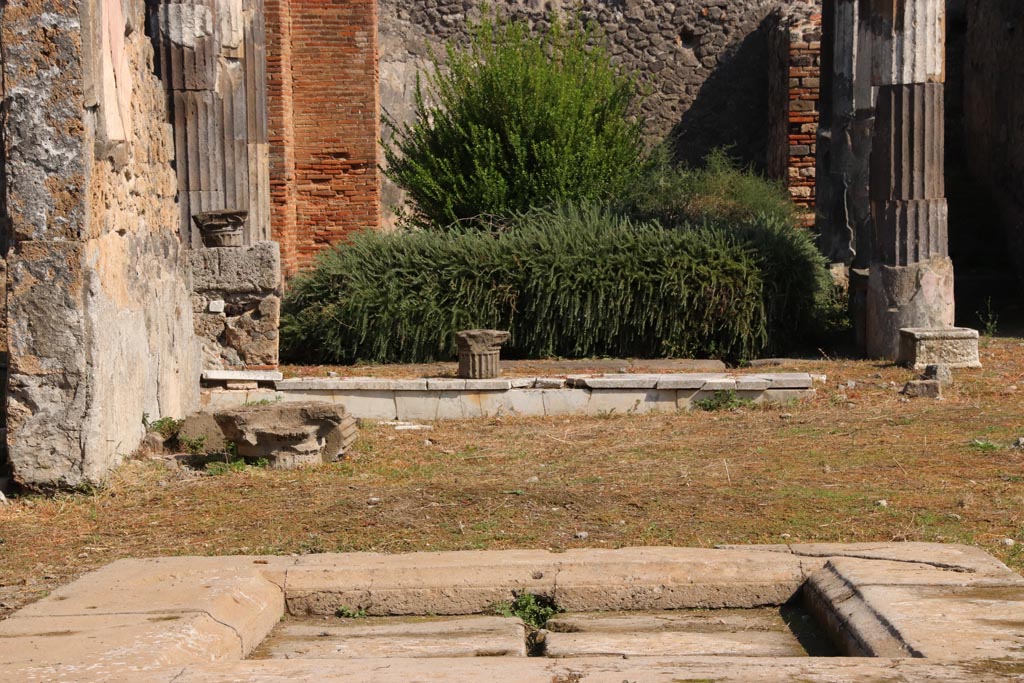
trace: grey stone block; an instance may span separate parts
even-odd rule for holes
[[[951,368],[981,368],[978,347],[979,332],[970,328],[951,328],[934,329],[918,328],[904,328],[899,330],[899,348],[896,360],[898,364],[921,370],[930,365],[944,365]]]

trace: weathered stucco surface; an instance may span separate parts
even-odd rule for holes
[[[12,231],[8,262],[8,312],[10,362],[8,444],[10,462],[16,479],[35,488],[99,483],[112,466],[134,450],[143,436],[142,416],[183,415],[198,403],[198,352],[193,333],[188,273],[177,232],[172,130],[166,120],[164,92],[153,73],[151,42],[144,32],[144,0],[17,0],[6,3],[0,23],[7,118],[2,132],[6,162],[6,207]]]

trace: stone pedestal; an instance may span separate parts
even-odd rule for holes
[[[510,333],[506,331],[492,330],[468,330],[455,333],[455,337],[458,350],[459,368],[459,377],[465,379],[489,379],[498,377],[500,373],[499,359],[501,346],[510,338]]]
[[[981,368],[978,347],[979,334],[976,330],[965,328],[946,328],[936,329],[907,328],[899,330],[899,345],[897,363],[919,370],[935,365],[950,368]]]
[[[940,328],[952,326],[954,314],[953,285],[953,266],[948,256],[902,266],[874,265],[868,277],[866,321],[866,349],[869,357],[896,359],[900,346],[900,330],[904,328]]]

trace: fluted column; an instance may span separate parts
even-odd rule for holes
[[[869,0],[868,25],[871,37],[871,81],[875,91],[875,115],[870,171],[870,193],[873,233],[867,297],[866,345],[869,357],[896,359],[900,328],[951,328],[954,314],[952,263],[948,257],[948,216],[944,184],[944,136],[943,97],[945,74],[945,4],[943,0]]]

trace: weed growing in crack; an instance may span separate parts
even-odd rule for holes
[[[339,618],[352,619],[364,619],[368,617],[366,610],[362,608],[353,608],[346,605],[341,605],[335,611],[335,616]]]
[[[525,624],[535,629],[540,629],[545,625],[549,618],[562,611],[551,598],[530,593],[523,593],[516,596],[512,602],[502,602],[494,605],[494,613],[500,616],[520,618]]]

